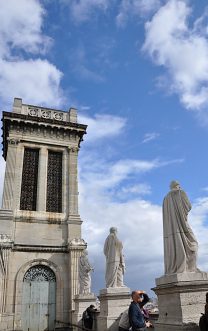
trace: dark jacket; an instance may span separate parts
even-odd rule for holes
[[[147,294],[144,294],[143,296],[144,298],[142,302],[140,303],[139,304],[133,301],[131,303],[129,307],[129,320],[130,324],[132,327],[132,331],[136,331],[136,329],[141,328],[145,328],[146,325],[145,322],[144,316],[141,309],[149,300],[149,298]]]

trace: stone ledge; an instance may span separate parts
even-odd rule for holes
[[[156,285],[158,286],[162,285],[169,284],[184,282],[194,282],[208,281],[208,273],[206,272],[185,272],[183,273],[173,274],[169,275],[165,275],[161,277],[155,279]]]

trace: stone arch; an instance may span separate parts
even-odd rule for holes
[[[50,261],[51,260],[42,259],[38,258],[40,259],[34,259],[25,263],[19,270],[16,275],[15,293],[14,298],[15,296],[15,303],[14,322],[14,326],[16,329],[20,328],[21,330],[21,324],[22,302],[22,288],[24,276],[28,270],[32,267],[36,265],[41,265],[49,267],[54,273],[56,277],[56,320],[64,321],[63,320],[63,313],[64,309],[63,304],[63,281],[61,275],[62,275],[62,271],[60,267],[58,267],[55,263]]]

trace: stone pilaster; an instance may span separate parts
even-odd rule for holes
[[[47,184],[47,165],[48,155],[48,151],[46,147],[41,147],[39,151],[39,165],[38,176],[37,195],[37,211],[46,211],[46,204]]]
[[[63,152],[63,168],[62,185],[63,189],[62,196],[62,212],[66,215],[68,215],[69,212],[68,207],[68,192],[69,188],[68,177],[69,168],[68,170],[68,153],[66,148]]]
[[[70,148],[69,149],[69,203],[69,220],[73,219],[74,217],[76,218],[79,216],[78,211],[78,180],[77,175],[78,177],[77,171],[77,167],[78,149],[79,151],[78,147],[72,147]]]
[[[0,314],[5,313],[6,311],[6,305],[7,291],[8,277],[8,273],[9,257],[12,245],[11,239],[8,235],[2,234],[0,234]]]
[[[79,239],[74,238],[76,239],[71,240],[69,244],[69,279],[70,285],[69,283],[70,295],[70,302],[72,302],[71,311],[75,309],[74,300],[75,296],[79,294],[78,272],[78,267],[79,259],[84,249],[86,249],[87,245],[83,239]]]
[[[68,238],[69,242],[74,238],[81,238],[81,224],[82,224],[78,211],[78,187],[77,168],[78,148],[76,147],[72,147],[74,148],[69,148],[69,152],[68,175],[68,211],[69,209],[67,224],[68,222]]]
[[[5,176],[4,183],[3,196],[2,205],[2,209],[11,210],[13,210],[14,188],[15,172],[16,164],[16,160],[17,148],[19,141],[20,140],[7,138],[8,145],[7,158]]]

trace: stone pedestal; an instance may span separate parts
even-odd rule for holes
[[[118,329],[118,322],[120,314],[129,307],[130,301],[130,289],[126,287],[121,287],[119,288],[109,288],[100,290],[99,298],[100,302],[100,315],[98,316],[97,327],[98,325],[97,330],[102,331],[117,331]]]
[[[73,320],[73,324],[77,325],[82,326],[82,315],[85,310],[92,304],[95,306],[96,306],[96,298],[94,294],[92,292],[91,294],[85,295],[82,294],[76,295],[74,300],[75,302],[75,310],[74,312],[72,322]]]
[[[204,311],[206,292],[208,292],[208,273],[202,272],[187,272],[189,273],[184,273],[168,275],[156,279],[156,287],[152,289],[154,290],[158,297],[159,318],[155,325],[155,331],[171,331],[173,330],[178,331],[186,330],[189,331],[198,331],[199,329],[198,323],[202,312]]]

